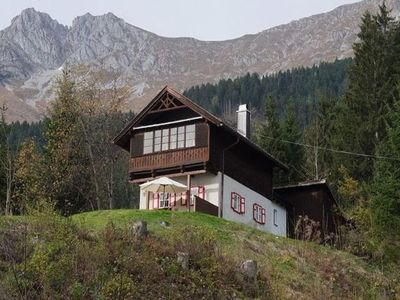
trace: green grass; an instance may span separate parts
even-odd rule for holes
[[[235,259],[238,264],[245,259],[253,259],[257,261],[261,273],[268,278],[275,295],[291,295],[295,298],[303,299],[328,297],[329,298],[380,298],[386,291],[387,280],[381,272],[361,259],[348,253],[312,243],[308,243],[280,237],[243,225],[204,214],[166,211],[149,211],[125,209],[82,213],[71,217],[72,221],[80,226],[94,232],[103,228],[110,222],[118,226],[126,226],[136,220],[147,221],[150,234],[168,239],[184,228],[192,228],[205,231],[216,238],[220,250],[226,255]],[[160,225],[161,220],[170,223],[170,227],[165,228]]]

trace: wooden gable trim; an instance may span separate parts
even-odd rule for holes
[[[124,136],[128,134],[131,129],[138,123],[149,113],[153,111],[158,112],[162,104],[159,103],[160,99],[163,97],[165,93],[168,93],[177,99],[183,105],[172,108],[174,109],[181,108],[186,106],[205,118],[207,120],[215,124],[220,126],[223,124],[221,120],[217,118],[199,106],[186,97],[167,86],[165,86],[147,106],[136,116],[131,119],[128,123],[113,140],[113,143],[122,147],[121,140]],[[165,108],[165,110],[172,109],[170,106],[169,108]],[[164,100],[164,105],[166,104]]]

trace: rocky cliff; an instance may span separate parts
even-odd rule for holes
[[[341,6],[330,12],[305,18],[251,35],[247,35],[233,40],[208,42],[189,38],[170,38],[162,37],[129,24],[110,13],[100,16],[86,14],[75,19],[71,27],[62,25],[45,13],[38,12],[31,8],[25,10],[11,21],[11,25],[0,32],[0,102],[4,102],[9,107],[7,120],[38,120],[46,111],[47,102],[53,97],[50,88],[54,79],[64,67],[76,64],[82,64],[114,70],[127,82],[134,87],[130,109],[140,109],[156,91],[167,83],[179,89],[205,82],[214,82],[222,78],[235,77],[247,72],[270,73],[299,66],[309,66],[325,61],[352,56],[352,45],[356,39],[361,16],[367,10],[375,11],[381,0],[367,0],[353,4]],[[397,17],[400,13],[400,0],[385,1]]]

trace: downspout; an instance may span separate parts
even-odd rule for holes
[[[223,216],[223,204],[224,186],[224,182],[225,164],[225,152],[229,150],[238,144],[240,139],[241,138],[237,137],[237,140],[232,144],[223,149],[222,154],[222,165],[221,170],[222,168],[221,177],[221,182],[220,187],[221,185],[220,191],[219,204],[218,209],[219,207],[219,217],[222,218]]]

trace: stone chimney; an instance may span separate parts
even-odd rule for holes
[[[237,127],[237,131],[242,135],[245,137],[250,138],[250,112],[247,107],[247,104],[242,104],[244,105],[240,105],[238,110],[237,112],[238,116]]]

